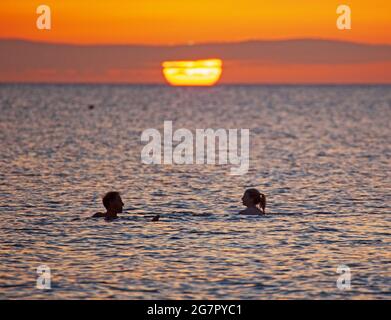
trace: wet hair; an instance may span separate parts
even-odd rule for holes
[[[109,192],[107,193],[106,193],[102,200],[104,206],[107,210],[109,207],[111,202],[115,200],[118,196],[120,196],[119,192]]]
[[[254,202],[254,204],[258,204],[263,214],[265,214],[266,202],[266,196],[262,193],[260,193],[257,189],[253,188],[252,189],[248,189],[245,191]]]

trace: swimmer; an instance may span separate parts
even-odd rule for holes
[[[118,192],[108,192],[103,198],[102,200],[103,204],[106,209],[106,213],[101,213],[99,212],[94,214],[92,217],[93,218],[103,217],[107,220],[112,220],[118,218],[118,213],[122,213],[124,204]],[[151,221],[155,222],[159,221],[160,217],[160,215],[155,215],[152,219]]]
[[[244,194],[242,198],[242,203],[247,207],[245,210],[241,210],[239,214],[248,215],[258,215],[265,214],[266,200],[266,199],[265,195],[261,193],[256,189],[252,188],[253,189],[247,189]]]
[[[122,212],[124,204],[118,192],[108,192],[103,198],[102,200],[103,204],[106,209],[106,213],[95,213],[92,217],[92,218],[103,217],[107,220],[110,220],[118,218],[117,214]]]

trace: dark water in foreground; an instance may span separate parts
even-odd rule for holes
[[[391,299],[391,86],[320,87],[312,86],[223,86],[211,88],[173,88],[158,86],[17,86],[0,85],[0,215],[0,298],[85,298],[188,299],[343,298],[355,299],[368,298]],[[193,131],[198,128],[250,128],[250,171],[244,176],[229,176],[229,166],[195,165],[144,165],[140,163],[141,132],[148,128],[162,129],[164,120],[173,120],[174,130],[183,127]],[[101,210],[100,196],[109,190],[120,190],[126,207],[121,219],[111,222],[83,218]],[[240,198],[246,187],[257,187],[268,196],[268,216],[262,217],[241,217],[236,214],[242,209]],[[36,267],[44,264],[52,269],[52,290],[44,291],[36,288]],[[341,291],[336,287],[338,265],[348,265],[351,270],[351,291]],[[161,213],[161,221],[152,224],[145,216]]]

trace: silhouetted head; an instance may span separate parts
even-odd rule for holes
[[[103,198],[103,204],[107,211],[108,212],[116,214],[117,213],[121,213],[124,205],[124,203],[123,203],[119,193],[117,192],[108,192]]]
[[[244,194],[242,198],[243,205],[247,207],[253,207],[257,205],[258,205],[262,212],[265,213],[266,202],[266,198],[264,194],[260,193],[257,189],[253,188],[251,189],[247,189]]]

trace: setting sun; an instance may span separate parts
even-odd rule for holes
[[[206,60],[186,61],[166,61],[162,63],[163,69],[163,73],[168,83],[174,86],[211,86],[217,83],[220,78],[222,71],[222,61],[219,59],[210,59]]]

